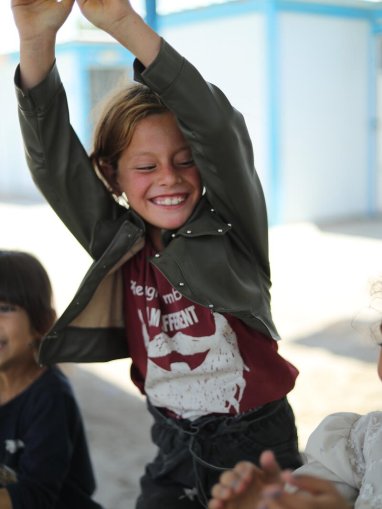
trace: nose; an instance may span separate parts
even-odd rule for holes
[[[174,167],[174,165],[169,162],[161,166],[159,176],[160,174],[160,185],[167,186],[175,185],[176,184],[181,182],[182,181],[180,173],[178,169]]]

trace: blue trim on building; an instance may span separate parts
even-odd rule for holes
[[[217,4],[199,8],[187,10],[161,16],[159,15],[161,27],[168,28],[186,24],[190,24],[209,21],[223,18],[239,16],[255,12],[263,12],[270,1],[272,2],[275,0],[248,0],[246,1],[235,1],[221,4]]]
[[[97,65],[99,67],[114,67],[117,65],[125,66],[131,64],[134,59],[133,55],[116,42],[88,42],[73,41],[56,45],[56,51],[57,55],[70,52],[80,55],[81,63],[84,67]]]
[[[373,17],[373,33],[375,34],[382,33],[382,10],[377,10],[379,11],[375,11]]]
[[[339,3],[333,5],[321,3],[300,2],[291,0],[253,0],[239,1],[235,1],[198,8],[186,10],[162,16],[157,15],[160,21],[161,26],[165,28],[187,24],[210,21],[212,19],[217,19],[227,17],[239,16],[244,14],[256,12],[266,12],[270,6],[281,12],[288,12],[317,15],[371,20],[376,17],[382,16],[382,10],[378,9],[344,6]]]
[[[267,197],[269,221],[270,225],[279,224],[282,220],[282,216],[283,204],[281,203],[282,195],[280,153],[280,119],[279,74],[280,70],[279,61],[279,37],[278,14],[275,0],[269,0],[265,10],[266,22],[266,40],[267,62],[268,90],[268,118],[269,122],[268,141],[268,157],[269,171],[266,186],[269,196]]]
[[[20,60],[20,56],[19,51],[14,51],[9,53],[0,55],[1,60],[7,61],[13,65],[16,66],[18,65]]]
[[[157,9],[156,0],[145,0],[146,9],[146,13],[145,20],[146,22],[153,30],[158,31],[158,20]]]
[[[299,2],[291,0],[276,0],[277,7],[280,11],[307,14],[321,15],[339,17],[363,19],[371,19],[373,15],[373,9],[366,8],[358,8],[336,4],[332,5],[328,4],[311,3]]]

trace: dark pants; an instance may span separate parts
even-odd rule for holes
[[[206,416],[193,421],[171,419],[149,404],[149,409],[153,416],[152,439],[159,449],[158,454],[152,463],[148,464],[144,475],[141,480],[141,494],[137,502],[136,509],[197,509],[206,508],[212,486],[217,482],[222,471],[233,467],[238,461],[247,460],[257,464],[262,451],[269,449],[273,451],[282,468],[294,469],[301,465],[297,436],[293,412],[286,398],[266,405],[257,410],[237,416]]]

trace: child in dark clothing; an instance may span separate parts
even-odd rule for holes
[[[20,38],[20,66],[16,73],[20,120],[29,167],[36,183],[58,215],[95,260],[72,303],[41,344],[40,363],[73,361],[80,362],[104,361],[127,356],[132,357],[132,379],[145,395],[155,420],[152,437],[159,450],[156,459],[146,467],[138,509],[200,508],[207,503],[210,489],[220,472],[243,458],[256,462],[264,449],[272,446],[282,467],[296,468],[300,463],[294,417],[286,397],[293,388],[298,371],[277,353],[278,334],[270,312],[270,275],[268,253],[268,227],[263,192],[253,164],[252,145],[242,116],[218,88],[206,82],[196,69],[145,24],[126,0],[76,0],[81,12],[91,23],[107,32],[137,57],[134,65],[137,84],[114,98],[97,126],[92,156],[87,155],[70,125],[66,97],[54,60],[56,34],[70,13],[74,0],[11,0]],[[128,204],[128,211],[113,200],[110,192]],[[98,177],[100,173],[107,184],[107,190]]]
[[[55,319],[55,312],[52,306],[52,293],[48,276],[39,261],[27,253],[12,251],[0,251],[0,509],[50,509],[54,508],[97,509],[102,507],[90,498],[96,488],[81,416],[68,381],[57,367],[40,367],[36,360],[37,350],[41,338],[52,325]]]

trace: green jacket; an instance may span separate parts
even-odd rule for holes
[[[265,202],[260,182],[254,167],[252,145],[242,115],[232,107],[222,92],[214,86],[205,82],[196,69],[163,40],[160,53],[151,66],[145,69],[135,61],[135,78],[153,89],[176,116],[181,129],[191,146],[194,159],[201,173],[205,193],[188,222],[177,231],[164,233],[165,249],[151,260],[177,290],[189,299],[215,311],[234,315],[253,328],[279,340],[270,312],[270,275],[268,253],[268,231]],[[19,114],[28,165],[35,182],[58,215],[94,260],[71,303],[41,344],[40,363],[104,361],[129,356],[123,313],[123,287],[121,266],[144,246],[146,225],[137,214],[118,205],[95,174],[89,158],[70,124],[66,95],[55,65],[44,81],[24,95],[18,85],[16,89],[19,105]],[[20,79],[16,71],[16,86]]]

